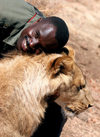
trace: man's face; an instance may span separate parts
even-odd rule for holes
[[[55,37],[56,31],[56,27],[48,22],[47,20],[46,22],[44,18],[42,21],[36,23],[31,25],[27,28],[23,30],[17,42],[17,47],[19,50],[28,51],[32,51],[36,52],[36,50],[42,49],[47,52],[52,52],[58,48],[58,43]]]

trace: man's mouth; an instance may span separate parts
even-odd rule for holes
[[[22,48],[25,52],[26,51],[30,48],[30,42],[28,36],[25,36],[23,41]]]

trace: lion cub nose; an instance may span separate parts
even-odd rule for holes
[[[89,104],[88,107],[89,108],[93,106],[94,105]]]

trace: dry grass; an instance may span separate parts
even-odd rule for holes
[[[60,2],[57,0],[25,0],[27,1],[38,8],[43,14],[44,12],[44,15],[48,16],[56,14],[58,10],[62,8],[62,5],[58,3]]]

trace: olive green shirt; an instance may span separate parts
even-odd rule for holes
[[[28,3],[23,0],[0,0],[0,28],[3,28],[1,29],[6,30],[6,32],[3,37],[3,42],[9,45],[14,46],[14,45],[21,33],[23,29],[24,29],[39,19],[44,17],[42,13],[37,9],[35,7]],[[0,30],[0,39],[2,36],[2,34]]]

